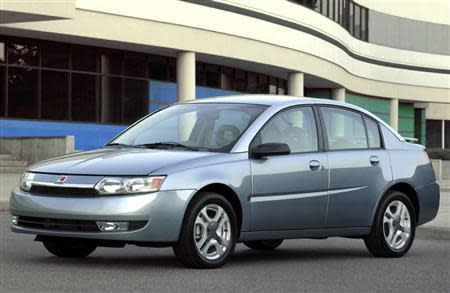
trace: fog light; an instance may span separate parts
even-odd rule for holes
[[[19,219],[19,217],[17,216],[12,216],[11,219],[11,223],[14,225],[18,225]]]
[[[120,231],[127,231],[128,229],[129,223],[127,222],[110,222],[98,221],[97,224],[100,230],[105,232]]]

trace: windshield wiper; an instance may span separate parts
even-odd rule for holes
[[[154,148],[161,147],[169,147],[173,148],[177,147],[182,148],[193,151],[199,151],[200,149],[200,148],[189,146],[180,143],[174,142],[156,142],[158,143],[139,144],[138,147]]]
[[[112,143],[104,145],[107,146],[111,146],[126,147],[142,148],[143,148],[143,146],[135,145],[126,144],[122,143]]]

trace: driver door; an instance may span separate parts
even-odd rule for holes
[[[319,145],[318,132],[315,115],[312,107],[306,106],[300,106],[281,111],[272,117],[253,140],[251,147],[265,143],[286,143],[292,152],[288,155],[272,156],[259,159],[250,159],[252,173],[253,193],[250,199],[251,209],[251,230],[256,231],[311,229],[324,227],[326,219],[328,181],[329,175],[327,154],[321,150]]]

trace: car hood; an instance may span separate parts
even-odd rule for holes
[[[175,164],[179,164],[209,156],[219,155],[216,153],[195,151],[173,150],[140,149],[136,148],[118,148],[109,147],[101,149],[70,154],[41,162],[31,166],[28,170],[32,172],[60,174],[97,175],[129,176],[134,175],[141,176],[150,174],[164,167],[169,167]]]

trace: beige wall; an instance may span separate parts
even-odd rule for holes
[[[450,1],[446,0],[356,0],[354,1],[368,8],[384,13],[398,16],[416,20],[450,25]]]
[[[90,44],[121,47],[148,52],[156,50],[174,55],[177,51],[191,51],[199,53],[200,61],[202,55],[208,56],[220,64],[224,57],[234,59],[239,65],[239,60],[268,65],[281,72],[298,71],[331,80],[349,90],[369,95],[400,98],[404,100],[450,103],[450,75],[391,68],[372,64],[356,60],[337,47],[321,39],[305,33],[246,16],[174,0],[155,1],[143,0],[126,1],[114,0],[76,0],[76,9],[70,8],[75,2],[40,2],[31,8],[28,2],[18,1],[1,1],[2,9],[56,15],[59,10],[61,15],[70,15],[69,19],[52,21],[8,24],[0,27],[0,33],[49,38]],[[347,48],[357,54],[378,60],[433,68],[450,69],[450,56],[400,50],[362,42],[352,37],[339,25],[313,11],[287,1],[259,0],[229,0],[224,2],[285,19],[312,28],[325,34],[344,44]]]
[[[450,104],[444,104],[432,103],[431,105],[430,103],[426,111],[426,117],[427,119],[446,120],[450,120]]]

